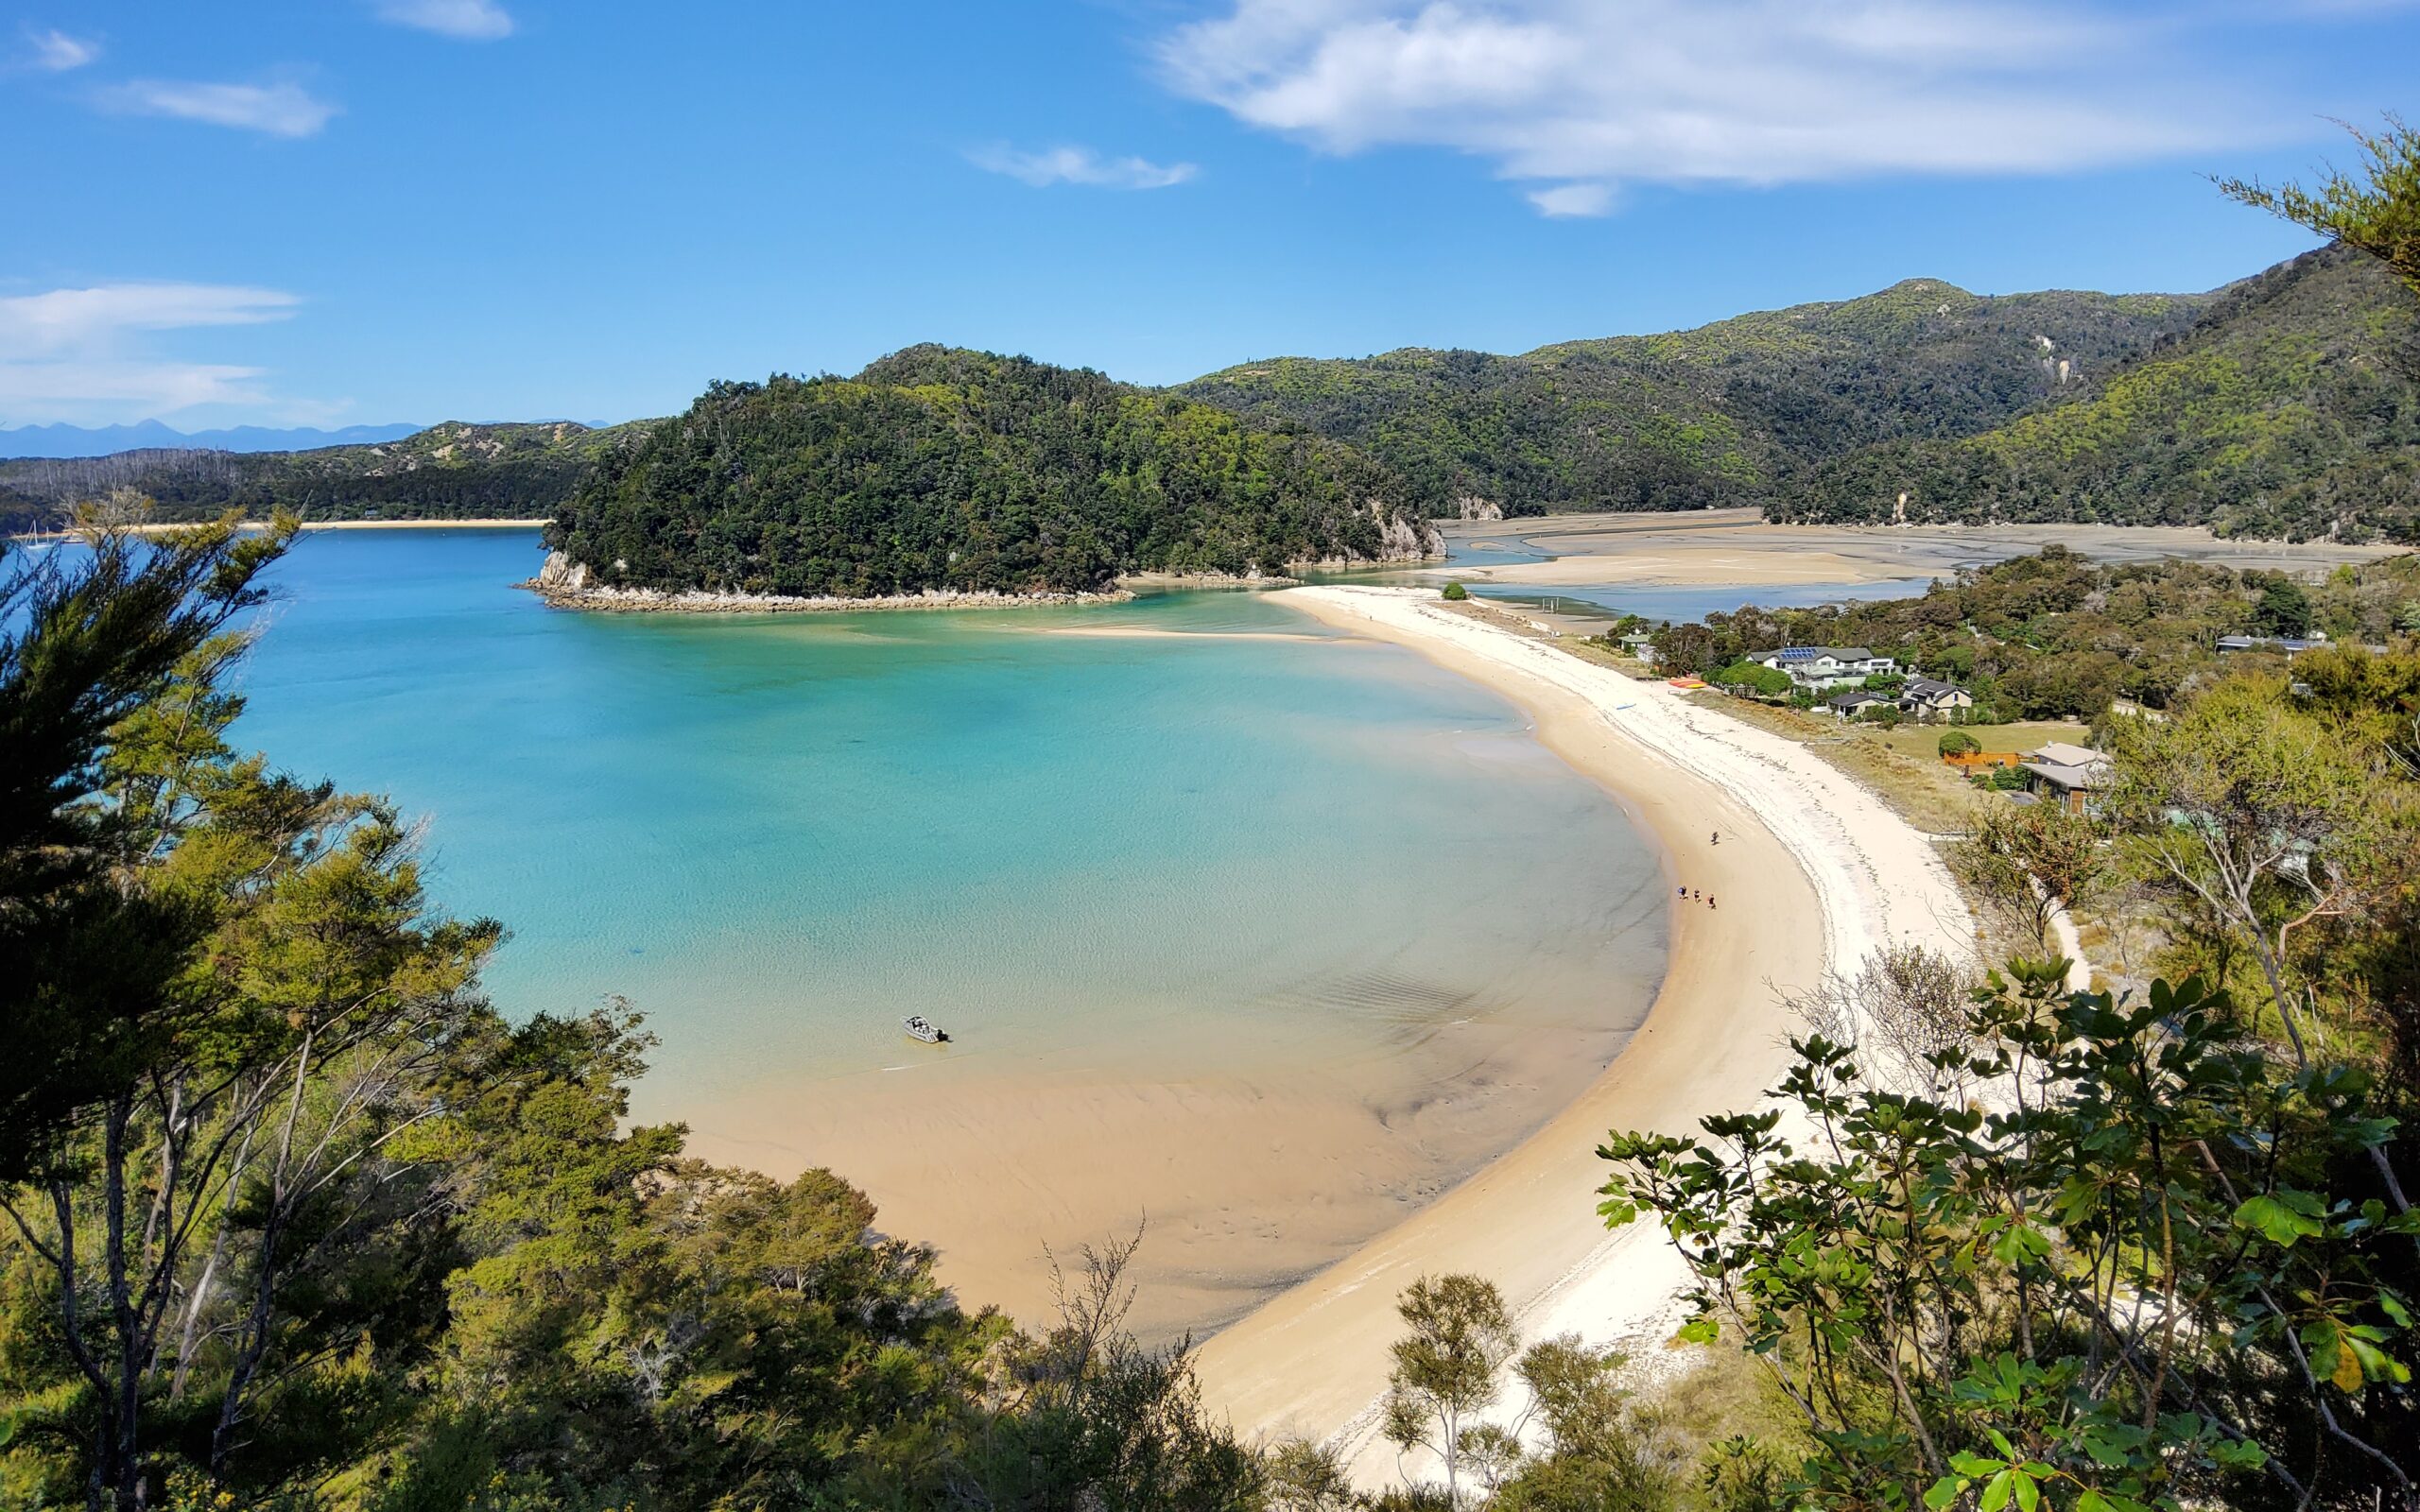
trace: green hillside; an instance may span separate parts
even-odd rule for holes
[[[1909,280],[1867,298],[1754,314],[1686,332],[1555,344],[1517,356],[1409,349],[1360,360],[1278,359],[1229,369],[1183,386],[1178,392],[1245,414],[1300,423],[1371,451],[1431,498],[1485,500],[1516,514],[1562,508],[1667,508],[1765,502],[1776,479],[1795,467],[1887,438],[1964,436],[1986,430],[2037,404],[2079,387],[2159,338],[2186,330],[2211,298],[2053,292],[1984,298],[1934,280]]]
[[[2420,305],[2374,260],[2326,248],[2228,289],[2196,328],[2110,376],[2083,400],[2029,413],[1984,434],[1958,440],[1885,443],[1819,465],[1783,492],[1769,512],[1776,519],[1842,522],[1897,519],[1919,520],[2209,524],[2221,533],[2304,539],[2323,536],[2420,540]]]
[[[764,384],[717,384],[682,417],[659,424],[641,443],[605,453],[549,530],[549,541],[605,587],[863,596],[933,589],[1013,592],[1090,590],[1128,571],[1277,571],[1292,561],[1413,557],[1428,539],[1397,476],[1349,449],[1304,433],[1255,428],[1217,408],[1116,383],[1096,372],[932,345],[884,357],[853,379],[776,377]]]
[[[307,519],[542,518],[553,514],[595,455],[644,432],[650,421],[597,429],[568,422],[478,424],[446,421],[394,441],[295,452],[241,454],[200,450],[144,450],[94,458],[22,459],[0,463],[0,522],[18,529],[52,516],[73,502],[126,487],[153,497],[163,519],[209,519],[234,506],[259,517],[285,507]]]

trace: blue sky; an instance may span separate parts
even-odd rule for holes
[[[2383,0],[2299,0],[2163,6],[2078,0],[1123,0],[636,5],[605,0],[321,0],[174,5],[78,2],[0,7],[0,129],[9,214],[0,216],[0,423],[317,424],[569,417],[597,422],[677,410],[711,378],[854,369],[917,339],[1015,351],[1157,383],[1270,354],[1355,355],[1408,345],[1516,351],[1557,339],[1663,329],[1929,276],[1975,288],[2204,289],[2309,246],[2301,233],[2218,199],[2204,173],[2292,176],[2345,150],[2326,119],[2420,112],[2420,6]]]

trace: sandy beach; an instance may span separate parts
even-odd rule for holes
[[[2136,560],[2173,557],[2246,568],[2308,572],[2397,554],[2398,546],[2221,539],[2204,527],[2078,524],[1887,526],[1767,524],[1754,507],[1694,511],[1555,515],[1447,525],[1445,535],[1457,546],[1537,552],[1548,559],[1429,569],[1431,576],[1480,582],[1556,587],[1616,585],[1777,587],[1882,582],[1952,575],[1956,569],[2063,544],[2103,560]]]
[[[1528,1339],[1570,1331],[1599,1342],[1665,1332],[1685,1276],[1658,1233],[1642,1225],[1609,1236],[1593,1211],[1603,1168],[1593,1148],[1612,1126],[1691,1133],[1702,1115],[1757,1105],[1785,1064],[1791,1022],[1779,998],[1893,940],[1962,953],[1972,946],[1972,919],[1931,845],[1872,795],[1805,748],[1755,730],[1661,682],[1640,682],[1567,654],[1479,608],[1458,611],[1426,590],[1316,586],[1278,596],[1328,625],[1400,644],[1498,691],[1529,711],[1546,746],[1597,782],[1662,844],[1671,885],[1711,893],[1717,905],[1673,901],[1672,960],[1649,1019],[1614,1065],[1529,1140],[1407,1220],[1208,1341],[1200,1359],[1206,1397],[1248,1433],[1303,1435],[1340,1446],[1367,1485],[1394,1479],[1395,1452],[1375,1435],[1399,1291],[1421,1275],[1467,1270],[1502,1286]]]

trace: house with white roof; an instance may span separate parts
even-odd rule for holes
[[[1865,647],[1793,646],[1751,655],[1750,661],[1786,673],[1797,686],[1813,689],[1831,688],[1875,676],[1897,672],[1895,658],[1876,655]]]

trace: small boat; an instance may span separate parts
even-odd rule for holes
[[[920,1015],[911,1015],[902,1019],[903,1028],[908,1035],[921,1042],[937,1044],[948,1042],[949,1035]]]

